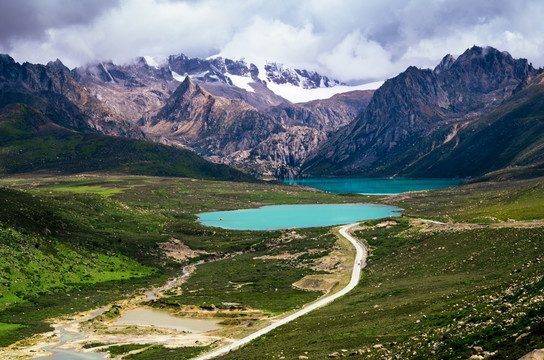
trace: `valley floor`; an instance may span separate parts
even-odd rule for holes
[[[85,325],[93,334],[79,344],[88,349],[108,349],[112,355],[135,359],[184,359],[220,345],[219,338],[238,339],[265,327],[271,317],[295,311],[321,295],[310,288],[336,293],[350,281],[350,248],[327,229],[305,229],[267,232],[235,231],[204,228],[193,220],[196,213],[277,203],[360,202],[388,203],[406,209],[403,217],[363,222],[353,235],[366,244],[370,252],[368,266],[358,286],[334,302],[274,330],[220,359],[326,358],[348,356],[369,359],[466,359],[472,356],[494,359],[516,359],[536,348],[544,348],[544,246],[544,183],[542,179],[497,183],[482,183],[435,191],[414,192],[391,197],[374,197],[335,195],[281,185],[230,183],[176,179],[87,175],[82,177],[1,179],[0,202],[10,205],[0,209],[2,251],[12,266],[1,270],[3,279],[20,279],[1,286],[0,336],[5,354],[39,349],[31,341],[49,341],[51,319],[73,320],[73,315],[108,305],[110,311]],[[197,270],[176,288],[166,289],[158,299],[142,304],[150,308],[162,308],[182,316],[221,316],[226,329],[196,337],[155,329],[125,328],[117,332],[111,322],[123,312],[141,305],[148,287],[160,288],[169,278],[181,273],[187,263],[197,264]],[[22,265],[33,263],[52,268],[59,255],[76,276],[54,283]],[[76,267],[82,260],[78,253],[100,260],[92,272]],[[139,343],[128,343],[127,338],[139,336]],[[182,253],[191,257],[179,262]]]

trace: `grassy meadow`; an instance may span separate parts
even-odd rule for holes
[[[26,177],[8,177],[0,179],[0,250],[4,260],[0,272],[0,345],[5,346],[33,334],[51,330],[48,319],[101,306],[143,291],[147,288],[165,283],[168,278],[179,275],[183,266],[189,262],[207,261],[185,285],[187,289],[205,289],[191,292],[191,297],[164,300],[172,304],[210,304],[228,301],[274,313],[286,311],[313,300],[322,293],[296,290],[290,284],[315,271],[308,267],[293,267],[293,262],[303,263],[306,259],[254,259],[270,251],[268,244],[277,244],[278,251],[304,252],[309,248],[322,248],[326,253],[335,244],[326,230],[299,230],[301,240],[287,242],[286,238],[295,236],[289,231],[270,231],[266,232],[234,231],[204,227],[197,222],[195,214],[206,211],[234,209],[281,203],[358,202],[365,197],[334,195],[276,184],[257,184],[157,177],[98,175],[43,177],[33,175]],[[167,258],[160,245],[175,239],[202,253],[182,263]],[[230,281],[242,283],[251,282],[249,286],[231,286]],[[208,288],[211,280],[218,286],[217,291]],[[209,277],[210,273],[220,273],[222,277]],[[226,263],[229,272],[221,272]]]
[[[364,359],[466,359],[475,354],[492,359],[516,359],[535,348],[544,348],[543,219],[544,180],[476,183],[456,188],[383,197],[331,194],[273,183],[252,184],[175,178],[106,175],[44,176],[0,178],[0,250],[7,261],[0,269],[0,345],[5,346],[36,333],[51,330],[48,319],[105,305],[138,294],[179,274],[186,263],[200,263],[182,287],[183,295],[172,292],[154,305],[174,309],[187,304],[205,308],[227,302],[273,315],[294,309],[317,298],[322,292],[298,290],[291,285],[305,276],[326,273],[313,265],[315,260],[337,249],[336,236],[326,228],[268,231],[235,231],[201,226],[195,219],[199,212],[255,207],[272,204],[367,202],[392,204],[406,209],[402,218],[366,221],[355,234],[371,248],[368,266],[358,287],[333,303],[269,333],[222,359],[326,358],[334,353]],[[206,349],[196,347],[172,349],[152,345],[127,358],[189,358]],[[174,238],[200,252],[193,258],[179,263],[167,257],[163,246]],[[138,346],[110,345],[112,353],[123,354]],[[421,219],[443,220],[447,225],[429,223]]]

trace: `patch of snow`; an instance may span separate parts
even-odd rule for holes
[[[211,71],[207,70],[205,71],[200,73],[194,74],[190,74],[188,75],[192,78],[197,78],[195,79],[202,78],[203,78]]]
[[[385,82],[383,81],[375,82],[353,86],[343,85],[339,85],[332,87],[317,88],[311,89],[306,89],[289,84],[278,84],[271,82],[267,82],[267,87],[276,94],[294,103],[305,102],[316,100],[327,99],[337,94],[357,90],[374,90],[380,87]]]
[[[147,64],[148,65],[150,66],[158,69],[160,66],[156,59],[150,56],[143,56]]]
[[[220,54],[214,54],[216,55],[212,55],[204,59],[207,60],[212,60],[218,58],[222,58],[222,55]]]
[[[234,85],[249,92],[255,92],[254,88],[249,85],[250,83],[254,82],[252,78],[250,77],[241,76],[229,74],[228,75]]]
[[[109,72],[105,65],[102,63],[100,63],[102,67],[107,74],[110,78],[109,82],[115,82],[114,78],[113,77]]]
[[[171,70],[172,76],[176,81],[183,82],[186,78],[186,76],[183,76]]]

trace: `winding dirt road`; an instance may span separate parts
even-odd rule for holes
[[[346,294],[354,288],[358,284],[362,268],[366,267],[366,262],[368,253],[367,248],[360,242],[348,233],[348,231],[359,224],[352,224],[341,227],[340,234],[353,244],[356,250],[356,254],[351,279],[347,286],[338,292],[322,298],[317,301],[286,317],[278,320],[266,327],[246,337],[218,349],[195,358],[192,360],[205,360],[214,358],[225,354],[244,345],[257,338],[267,333],[316,309],[322,307],[340,297]]]

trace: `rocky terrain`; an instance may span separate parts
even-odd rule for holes
[[[149,118],[143,118],[139,123],[145,132],[167,140],[167,141],[190,147],[199,153],[208,156],[228,156],[236,151],[251,149],[271,135],[286,130],[279,122],[240,100],[232,100],[212,95],[187,77],[157,113]]]
[[[141,129],[151,140],[191,149],[208,159],[241,167],[256,175],[266,175],[282,177],[293,177],[299,173],[301,164],[309,153],[333,131],[350,122],[369,102],[374,91],[354,91],[338,94],[328,99],[294,104],[270,90],[268,84],[307,90],[345,85],[339,82],[306,70],[291,69],[277,63],[266,63],[259,68],[253,64],[216,57],[208,59],[190,58],[182,54],[158,60],[148,57],[139,58],[130,64],[118,65],[108,62],[92,64],[72,70],[71,75],[116,114]]]
[[[506,133],[505,126],[490,132],[482,127],[483,116],[500,107],[504,113],[510,99],[517,93],[516,103],[524,103],[519,97],[530,96],[529,92],[522,92],[540,72],[532,67],[525,59],[514,59],[507,53],[491,48],[483,48],[474,46],[456,59],[449,55],[433,70],[410,67],[398,76],[387,81],[374,95],[367,108],[352,122],[336,132],[309,159],[302,167],[303,173],[318,175],[347,175],[362,174],[374,176],[393,176],[397,175],[450,177],[455,176],[473,176],[497,169],[493,166],[484,166],[478,169],[466,166],[468,160],[480,159],[479,165],[486,164],[477,144],[483,141],[493,142],[490,135],[496,132]],[[459,156],[454,169],[447,158],[441,158],[438,153],[451,148],[474,149]],[[525,135],[527,142],[521,148],[533,146],[534,142]],[[478,137],[467,136],[480,128]],[[534,106],[533,101],[525,101],[526,106]],[[432,159],[423,165],[423,158]],[[437,169],[431,173],[430,168]],[[501,165],[511,165],[507,162]]]
[[[19,103],[28,105],[43,113],[55,123],[66,128],[83,132],[98,133],[142,139],[146,137],[141,130],[114,112],[105,104],[95,97],[83,86],[74,79],[60,61],[52,62],[46,65],[38,65],[27,63],[19,64],[7,55],[0,55],[0,107],[10,104]]]
[[[374,90],[357,90],[349,92],[337,94],[328,99],[320,100],[315,100],[304,103],[285,103],[269,108],[266,112],[283,123],[289,125],[308,126],[320,130],[330,132],[350,123],[369,103],[374,93]]]
[[[7,54],[0,58],[0,104],[23,103],[34,108],[60,126],[77,131],[144,139],[190,149],[210,160],[242,168],[254,175],[287,178],[302,176],[364,176],[471,177],[513,166],[537,166],[540,128],[533,118],[543,115],[538,100],[541,93],[540,72],[524,59],[515,59],[506,52],[475,46],[457,58],[447,54],[434,70],[412,67],[386,82],[377,90],[343,92],[329,98],[300,103],[294,103],[278,95],[285,89],[300,91],[346,89],[345,85],[314,72],[290,68],[276,63],[254,64],[216,57],[206,59],[190,58],[182,54],[162,59],[143,57],[123,66],[104,61],[69,70],[58,60],[45,65],[17,64]],[[490,162],[485,159],[501,152],[500,161]],[[520,116],[525,119],[523,125],[512,127],[512,118],[519,122]],[[496,149],[504,141],[505,150]]]

